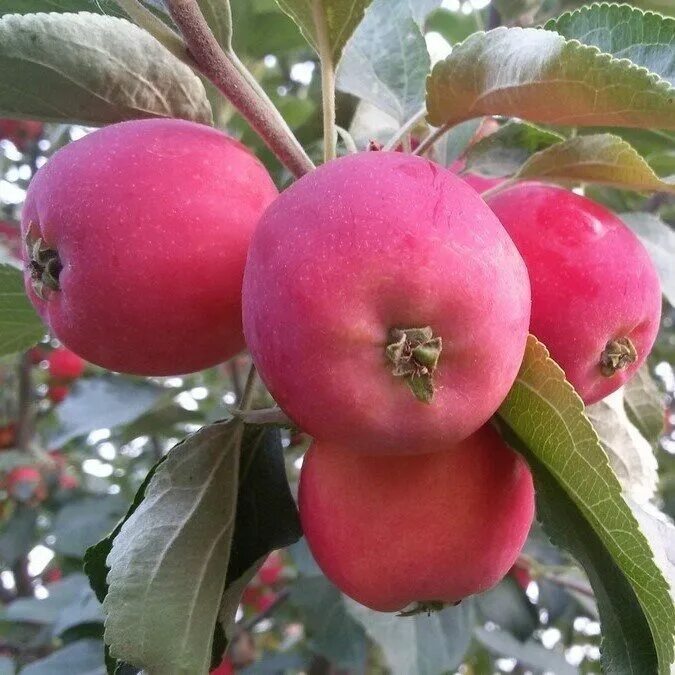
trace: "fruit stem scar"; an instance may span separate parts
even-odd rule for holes
[[[30,222],[25,238],[25,243],[27,250],[27,267],[30,273],[33,288],[37,296],[46,301],[48,291],[60,291],[59,276],[63,267],[57,251],[49,247],[42,238],[34,223]]]
[[[603,376],[607,377],[611,377],[618,371],[624,369],[637,360],[638,356],[636,349],[631,340],[627,337],[622,337],[615,340],[609,340],[601,354],[600,361],[600,369]]]
[[[422,328],[391,329],[385,351],[386,357],[392,365],[391,371],[394,376],[403,378],[416,398],[425,403],[431,403],[435,391],[433,377],[442,349],[442,337],[434,337],[431,327],[427,326]]]

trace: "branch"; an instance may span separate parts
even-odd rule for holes
[[[221,48],[211,31],[199,8],[197,0],[164,0],[173,19],[181,31],[189,53],[195,63],[195,67],[219,89],[259,135],[278,158],[296,177],[300,177],[315,167],[275,107],[264,101],[238,66],[239,62],[233,54],[226,54]]]
[[[534,561],[527,556],[521,555],[516,561],[515,566],[528,572],[534,581],[538,579],[543,579],[550,582],[567,589],[595,600],[595,596],[591,588],[587,585],[568,578],[561,577],[551,572],[545,570],[538,562]]]
[[[28,452],[30,449],[33,432],[33,391],[31,373],[31,364],[28,353],[23,353],[21,357],[18,368],[18,414],[16,439],[16,445],[20,450]]]
[[[421,141],[420,145],[416,148],[412,154],[422,156],[454,125],[447,124],[435,129]]]

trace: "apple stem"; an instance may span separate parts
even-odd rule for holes
[[[402,142],[403,138],[409,134],[411,130],[415,128],[419,123],[423,121],[426,115],[426,107],[423,107],[408,120],[404,123],[394,135],[381,149],[385,151],[391,151],[395,149],[398,144]]]
[[[607,377],[611,377],[618,371],[624,369],[636,361],[638,357],[637,351],[631,340],[627,337],[623,337],[608,342],[601,354],[600,361],[600,369],[603,376]]]
[[[409,388],[418,400],[425,403],[431,403],[435,392],[433,377],[442,349],[442,339],[434,336],[431,328],[427,326],[423,328],[391,329],[389,341],[385,348],[386,357],[392,364],[391,372],[396,377],[403,377]]]
[[[278,158],[297,178],[314,169],[314,165],[276,108],[267,100],[262,99],[257,89],[253,87],[249,77],[242,73],[243,66],[231,51],[224,52],[209,27],[199,7],[197,0],[164,0],[173,19],[181,31],[189,54],[194,62],[193,66],[213,83],[242,115]]]
[[[422,140],[416,149],[414,150],[412,154],[422,156],[455,124],[448,123],[440,127],[436,128]]]
[[[328,34],[327,22],[322,0],[311,0],[312,15],[317,37],[317,45],[320,58],[323,120],[324,154],[324,161],[328,162],[336,157],[336,138],[335,79],[335,71]]]

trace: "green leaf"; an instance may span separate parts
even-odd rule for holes
[[[469,646],[475,621],[475,614],[472,599],[467,599],[455,607],[445,607],[442,611],[402,618],[394,614],[373,611],[346,597],[344,600],[350,615],[362,624],[370,638],[380,647],[392,675],[436,675],[443,672],[453,672],[461,662]]]
[[[26,349],[38,342],[45,333],[45,328],[25,294],[23,272],[8,264],[0,264],[0,355],[9,354]]]
[[[117,495],[106,495],[104,496],[90,496],[70,501],[63,506],[57,513],[52,526],[52,534],[57,538],[52,548],[58,553],[75,558],[82,558],[86,550],[111,531],[127,508],[123,499]]]
[[[477,627],[475,633],[477,640],[491,652],[499,656],[516,659],[521,666],[529,671],[531,668],[535,672],[550,672],[556,675],[577,675],[579,671],[566,661],[564,654],[556,650],[548,649],[533,640],[523,643],[506,631],[494,629],[489,630],[483,627]]]
[[[598,125],[659,128],[675,128],[675,115],[673,111],[673,90],[667,82],[626,60],[620,60],[573,40],[569,41],[554,32],[531,28],[524,29],[499,27],[486,33],[476,33],[455,48],[447,58],[435,65],[427,82],[427,99],[428,121],[435,126],[449,125],[481,115],[501,115],[520,118],[535,122],[563,125],[594,126]]]
[[[242,424],[237,421],[204,427],[171,450],[165,461],[160,464],[146,488],[144,499],[125,522],[114,540],[108,559],[108,592],[103,602],[106,615],[105,638],[112,656],[149,671],[172,675],[207,672],[211,661],[212,637],[224,588],[235,518]]]
[[[60,122],[73,122],[95,125],[147,117],[177,117],[204,123],[211,123],[211,111],[202,83],[189,67],[175,57],[147,32],[123,19],[89,13],[53,14],[4,15],[0,20],[0,115]]]
[[[303,611],[312,650],[318,652],[339,668],[359,672],[364,672],[367,653],[367,642],[364,629],[348,612],[341,593],[323,576],[299,577],[293,584],[290,600]]]
[[[655,214],[634,212],[619,214],[623,221],[633,230],[647,250],[659,274],[663,294],[671,305],[675,306],[675,267],[672,262],[675,258],[675,231]]]
[[[425,24],[425,30],[428,32],[437,32],[443,36],[452,46],[460,42],[479,29],[476,19],[476,13],[472,12],[468,14],[460,11],[454,11],[444,8],[440,8],[432,13],[428,18]]]
[[[517,173],[523,163],[535,153],[563,141],[564,137],[556,133],[525,122],[510,121],[491,134],[474,144],[467,153],[467,171],[478,173],[482,175],[495,177],[508,176]]]
[[[442,136],[434,145],[431,151],[430,158],[444,166],[448,167],[463,154],[464,154],[474,136],[481,126],[482,120],[480,117],[475,119],[466,121],[456,125]]]
[[[604,638],[603,658],[607,672],[668,673],[674,656],[675,610],[666,581],[654,561],[653,553],[622,496],[620,484],[609,466],[607,456],[600,446],[597,435],[585,416],[582,402],[542,344],[530,335],[519,375],[498,414],[519,441],[517,447],[525,456],[533,470],[537,491],[538,513],[549,535],[578,559],[587,573],[598,599]]]
[[[114,0],[0,0],[0,15],[11,14],[27,14],[53,12],[90,12],[116,16],[125,16],[123,12]]]
[[[105,668],[103,660],[103,644],[100,640],[90,639],[83,639],[69,644],[46,657],[30,664],[21,671],[22,675],[105,675]]]
[[[9,519],[5,521],[0,529],[0,561],[11,568],[22,556],[25,551],[30,550],[37,534],[36,530],[37,510],[19,503]]]
[[[291,545],[303,535],[296,506],[287,480],[280,434],[278,429],[256,426],[245,426],[242,447],[242,462],[240,467],[236,515],[228,565],[225,587],[219,613],[221,628],[227,640],[231,639],[235,616],[245,586],[253,577],[271,551]]]
[[[649,366],[645,363],[624,386],[624,404],[628,417],[644,437],[656,448],[664,429],[665,398],[650,373]]]
[[[675,85],[675,60],[672,55],[675,48],[675,19],[649,12],[624,4],[596,3],[564,14],[546,23],[544,28],[558,33],[569,39],[575,39],[584,44],[594,46],[618,59],[627,59],[635,64],[643,67]]]
[[[111,428],[132,422],[153,408],[164,395],[164,390],[155,384],[140,379],[136,380],[112,375],[82,379],[75,384],[68,396],[56,410],[58,425],[49,439],[51,447],[59,447],[71,440],[85,435],[97,429]]]
[[[363,18],[365,10],[372,0],[277,0],[280,7],[285,12],[297,23],[309,44],[319,53],[317,31],[313,16],[312,5],[317,4],[327,27],[327,39],[333,64],[337,64],[347,41]]]
[[[618,136],[610,134],[598,134],[575,137],[542,150],[533,155],[519,170],[517,177],[521,179],[535,178],[556,182],[593,182],[636,191],[662,191],[675,193],[675,179],[660,179],[642,157],[625,141]]]
[[[514,636],[519,640],[523,641],[530,637],[539,624],[537,609],[529,600],[514,578],[508,575],[498,585],[476,597],[476,604],[479,611],[485,621],[491,621]]]
[[[371,140],[384,144],[394,135],[400,126],[396,119],[381,110],[367,101],[361,100],[357,106],[350,125],[349,131],[353,138],[359,150],[365,150]]]
[[[85,575],[77,573],[68,576],[63,579],[47,585],[49,594],[46,598],[40,599],[33,597],[19,598],[4,608],[1,615],[2,619],[13,621],[49,625],[58,621],[63,610],[74,602],[88,590],[88,583]]]
[[[73,600],[60,611],[52,627],[52,634],[56,637],[62,636],[69,631],[73,632],[79,627],[83,628],[87,626],[96,625],[95,629],[100,637],[102,632],[104,617],[101,605],[94,593],[85,580],[82,589]]]
[[[362,99],[367,100],[396,119],[400,125],[420,111],[424,103],[426,78],[431,66],[425,40],[415,20],[408,0],[374,0],[362,21],[345,47],[337,74],[337,87]]]
[[[215,37],[220,45],[226,52],[231,50],[232,46],[232,15],[229,0],[198,0],[198,4],[205,19]]]
[[[658,480],[658,465],[650,443],[630,421],[624,407],[624,393],[621,389],[595,404],[586,407],[586,414],[593,426],[609,458],[611,466],[620,482],[625,494],[641,504],[655,497]]]

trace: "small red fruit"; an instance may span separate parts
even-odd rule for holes
[[[278,193],[263,165],[243,146],[215,129],[181,120],[164,119],[126,122],[102,128],[58,151],[36,175],[29,188],[22,218],[22,233],[27,242],[26,287],[35,307],[59,340],[86,360],[112,370],[145,375],[169,375],[204,369],[229,358],[244,347],[241,325],[241,282],[250,236],[263,210]]]
[[[519,586],[523,590],[527,590],[529,585],[532,580],[531,576],[528,570],[516,564],[512,568],[510,573]]]
[[[20,229],[18,224],[15,225],[9,222],[0,220],[0,246],[5,248],[10,254],[18,259],[21,259],[21,240]]]
[[[268,586],[274,585],[280,578],[283,572],[284,566],[283,560],[280,553],[277,551],[273,551],[267,558],[258,572],[257,575],[261,583]]]
[[[299,498],[300,515],[305,536],[313,554],[322,570],[344,593],[372,609],[387,612],[399,611],[417,602],[424,608],[435,608],[441,603],[454,603],[494,586],[511,568],[525,542],[534,514],[534,493],[531,475],[523,459],[506,446],[495,430],[488,425],[458,445],[441,452],[412,456],[386,456],[358,454],[334,444],[316,441],[305,456],[301,472]]]
[[[62,571],[59,567],[51,567],[43,573],[42,578],[44,583],[53,583],[62,579],[63,576]]]
[[[36,504],[43,501],[47,496],[47,489],[41,473],[37,468],[29,466],[21,466],[14,469],[7,474],[5,481],[6,489],[9,495],[17,501],[32,504]]]
[[[67,396],[70,390],[68,386],[64,385],[49,385],[47,392],[47,396],[54,404],[58,404],[62,402]]]
[[[15,423],[11,422],[0,426],[0,450],[7,449],[13,447],[16,441],[16,433],[17,431]]]
[[[263,593],[262,587],[249,584],[245,588],[242,594],[241,600],[242,604],[253,608],[257,607],[261,597]]]
[[[52,379],[62,381],[67,381],[79,378],[84,372],[87,363],[80,357],[66,348],[60,347],[51,351],[47,357],[48,371]]]
[[[6,139],[12,142],[20,152],[26,151],[32,143],[36,141],[41,136],[44,126],[42,122],[8,119],[0,119],[0,140]]]
[[[230,659],[227,656],[221,663],[218,667],[210,671],[210,675],[232,675],[235,671],[234,667]]]
[[[644,362],[654,343],[659,326],[662,300],[659,279],[648,254],[636,236],[611,212],[603,206],[562,188],[542,184],[528,183],[509,188],[488,199],[488,203],[510,234],[527,264],[532,287],[532,309],[531,332],[546,345],[586,404],[597,402],[623,385]]]
[[[256,604],[256,608],[258,612],[264,612],[268,610],[274,604],[277,599],[277,594],[271,591],[264,591],[258,599]]]
[[[477,194],[449,171],[423,158],[394,152],[364,152],[332,161],[298,180],[268,208],[253,235],[243,286],[244,328],[252,358],[274,398],[299,427],[319,440],[337,441],[351,450],[408,453],[432,452],[469,436],[493,414],[510,389],[522,361],[529,320],[529,283],[524,263],[504,229]]]

